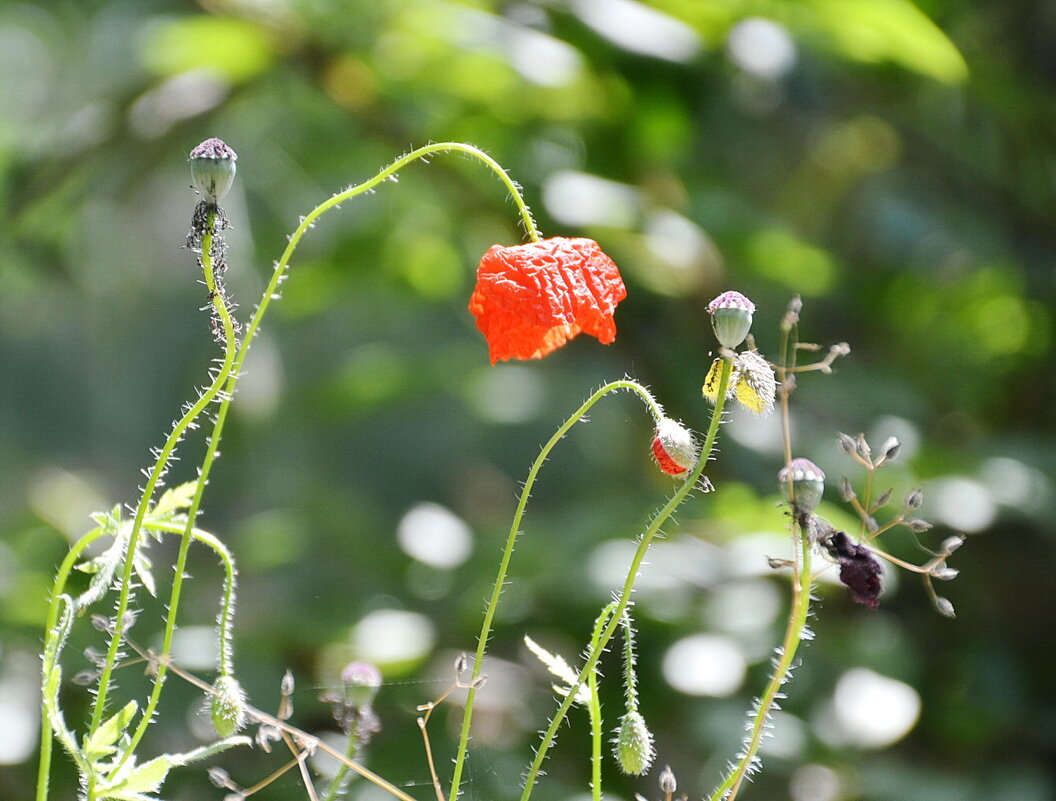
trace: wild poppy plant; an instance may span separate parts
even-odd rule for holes
[[[501,360],[542,358],[583,331],[604,344],[610,344],[617,335],[613,315],[617,304],[626,297],[626,289],[616,266],[595,241],[584,238],[553,238],[511,247],[494,245],[484,254],[478,267],[476,287],[468,306],[487,341],[492,365]]]

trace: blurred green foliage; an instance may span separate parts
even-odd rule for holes
[[[432,796],[413,709],[445,689],[454,653],[471,648],[519,482],[551,431],[602,381],[630,374],[653,387],[672,414],[699,430],[707,423],[700,387],[713,345],[703,308],[717,292],[735,287],[757,302],[755,335],[763,353],[776,350],[778,321],[792,292],[804,295],[804,339],[853,345],[834,377],[805,376],[794,399],[796,448],[833,478],[826,513],[840,521],[835,481],[854,470],[834,445],[837,430],[903,438],[905,457],[886,474],[897,495],[923,484],[931,545],[959,526],[972,536],[953,561],[963,575],[944,590],[960,612],[956,622],[939,618],[908,573],[871,614],[828,585],[764,770],[744,798],[1039,801],[1056,796],[1056,696],[1052,688],[1055,424],[1053,363],[1056,131],[1056,16],[1046,3],[977,4],[959,0],[650,0],[373,0],[90,0],[0,5],[0,718],[10,732],[0,751],[4,798],[29,798],[34,779],[36,655],[51,572],[93,511],[134,499],[140,469],[215,354],[192,256],[181,248],[193,207],[185,154],[203,138],[220,136],[239,152],[239,176],[225,206],[232,220],[229,287],[244,307],[253,303],[299,214],[415,145],[455,138],[487,149],[523,184],[545,233],[594,236],[621,266],[629,287],[612,347],[580,339],[542,362],[493,367],[465,308],[477,259],[490,244],[522,237],[501,186],[477,164],[441,157],[323,219],[301,248],[283,295],[252,352],[201,521],[231,545],[242,567],[235,664],[255,703],[269,709],[285,667],[298,674],[297,721],[314,730],[334,729],[317,697],[347,658],[391,647],[378,709],[385,727],[368,754],[371,767],[424,798]],[[786,554],[774,478],[782,459],[772,424],[734,417],[711,475],[718,491],[690,502],[646,573],[638,604],[643,710],[682,789],[695,798],[712,787],[733,752],[779,631],[786,579],[767,570],[761,553]],[[628,397],[609,402],[562,443],[536,490],[493,643],[492,704],[480,714],[467,798],[511,798],[551,702],[547,678],[520,643],[522,634],[573,658],[613,585],[611,565],[670,487],[647,461],[649,421]],[[872,748],[833,734],[834,693],[854,667],[912,685],[922,701],[919,723],[897,744]],[[706,631],[726,636],[748,660],[747,679],[727,698],[686,696],[665,679],[663,660],[676,640]],[[474,548],[463,563],[439,567],[412,557],[396,533],[408,509],[435,502],[470,525]],[[587,791],[585,719],[565,729],[537,797],[565,799]],[[186,751],[194,694],[174,684],[152,745]],[[210,557],[199,554],[184,625],[211,626],[219,581]],[[453,750],[454,705],[434,718],[433,745],[442,773]],[[222,797],[195,769],[170,781],[171,798]],[[275,767],[256,752],[224,763],[248,787]],[[611,797],[658,796],[653,781],[611,777]],[[169,484],[190,478],[202,442],[190,439]],[[148,607],[133,633],[150,643],[162,615]],[[72,776],[59,757],[54,797],[73,795]],[[288,798],[299,792],[291,775],[257,797]],[[906,534],[889,545],[905,558],[924,559]],[[610,724],[620,715],[616,685],[605,699]],[[71,717],[84,696],[70,688]],[[138,692],[133,668],[121,686]]]

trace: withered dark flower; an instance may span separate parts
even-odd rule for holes
[[[823,544],[828,552],[840,565],[840,581],[847,586],[854,601],[873,609],[877,609],[881,587],[881,565],[866,546],[855,544],[844,532],[836,531]]]

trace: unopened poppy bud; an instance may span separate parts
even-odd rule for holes
[[[341,678],[344,685],[344,696],[347,703],[351,706],[361,708],[370,707],[382,683],[382,676],[378,668],[369,662],[361,661],[353,661],[344,668]]]
[[[653,737],[640,713],[636,711],[629,711],[621,718],[614,741],[614,752],[621,769],[626,774],[639,776],[647,772],[655,756]]]
[[[907,496],[905,503],[908,508],[917,509],[921,507],[923,503],[923,492],[919,487],[910,492]]]
[[[813,462],[804,458],[796,458],[789,462],[787,466],[779,472],[778,477],[787,500],[799,511],[810,513],[816,509],[823,496],[825,475]]]
[[[190,152],[191,174],[195,187],[207,203],[215,205],[227,194],[234,180],[236,169],[237,154],[228,145],[218,138],[211,138],[202,142]]]
[[[934,604],[938,612],[943,615],[950,618],[955,618],[956,616],[954,606],[946,597],[936,596],[934,600]]]
[[[212,722],[215,729],[221,737],[229,737],[245,727],[246,700],[244,691],[240,684],[233,676],[223,675],[218,677],[212,688],[213,692],[210,709]]]
[[[724,347],[732,349],[740,345],[745,339],[751,328],[755,306],[747,297],[737,291],[727,291],[710,302],[706,310],[712,317],[712,325],[717,339]]]
[[[675,476],[683,476],[695,466],[699,456],[699,448],[690,431],[679,423],[669,418],[664,417],[658,422],[652,444],[652,452],[657,464],[663,472]]]

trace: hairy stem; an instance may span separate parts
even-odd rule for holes
[[[566,716],[576,692],[596,665],[607,644],[620,624],[621,619],[629,605],[635,582],[649,546],[664,524],[695,488],[712,453],[723,413],[732,365],[729,360],[724,357],[716,401],[708,431],[697,464],[684,482],[654,517],[642,535],[630,566],[624,586],[617,600],[614,612],[597,643],[593,645],[575,683],[561,704],[543,735],[534,759],[526,775],[521,801],[528,801],[537,780],[548,751],[553,744],[558,729]]]
[[[484,656],[491,633],[493,620],[499,603],[529,497],[539,472],[552,450],[571,428],[605,395],[620,390],[629,390],[636,393],[648,407],[654,419],[659,420],[663,415],[662,409],[646,388],[633,381],[621,380],[608,383],[594,393],[562,424],[544,446],[531,466],[520,495],[508,535],[491,595],[488,601],[477,644],[470,684],[476,681],[482,671]],[[471,687],[467,695],[458,748],[448,798],[453,801],[458,798],[461,777],[467,756],[472,716],[477,689]]]
[[[759,701],[752,725],[738,760],[726,778],[709,797],[708,801],[734,801],[745,777],[757,763],[757,754],[765,732],[769,715],[775,703],[782,696],[780,689],[788,680],[798,647],[802,640],[809,612],[811,587],[811,545],[808,535],[794,522],[800,547],[798,559],[793,572],[793,598],[785,634],[772,675]]]
[[[158,485],[167,468],[170,459],[177,445],[193,422],[217,397],[230,376],[235,357],[233,333],[229,333],[224,361],[221,367],[215,371],[215,377],[199,398],[174,425],[160,452],[146,483],[136,510],[126,550],[116,613],[113,623],[113,632],[100,676],[99,688],[92,711],[90,732],[94,733],[101,724],[113,672],[121,642],[125,615],[130,603],[134,559],[145,515]],[[207,229],[202,241],[202,260],[209,283],[213,281],[210,256],[216,212],[211,212]],[[227,311],[220,298],[216,297],[213,301],[223,316]],[[176,574],[176,587],[182,580],[182,568]],[[168,619],[174,621],[174,612],[170,610]],[[150,716],[145,714],[143,720],[149,723]],[[231,319],[227,316],[225,325],[229,325]],[[126,757],[132,753],[131,748],[126,751]],[[156,688],[161,682],[160,678],[155,683]]]
[[[116,774],[132,755],[152,721],[161,696],[172,646],[188,555],[197,516],[210,469],[217,453],[220,431],[215,423],[208,443],[193,497],[187,512],[187,518],[182,535],[167,610],[160,659],[154,676],[151,694],[128,747],[124,751],[123,757],[115,764],[111,775]],[[233,388],[233,371],[237,344],[234,327],[224,296],[218,290],[212,253],[216,212],[210,211],[207,219],[206,232],[202,239],[201,261],[204,279],[215,310],[223,326],[224,355],[222,365],[217,374],[218,381],[231,387],[220,402],[226,407],[230,401],[230,392]],[[229,649],[221,643],[221,674],[228,675],[226,660]],[[228,601],[233,590],[233,575],[223,593]],[[213,399],[220,394],[219,387],[212,394]]]

